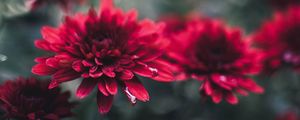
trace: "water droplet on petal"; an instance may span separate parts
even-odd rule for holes
[[[228,79],[224,76],[220,76],[220,80],[223,82],[226,82],[227,80]]]
[[[136,97],[129,92],[128,87],[126,87],[125,90],[124,90],[128,98],[132,104],[136,104]]]
[[[158,70],[155,68],[149,67],[149,70],[154,74],[151,76],[155,77],[158,76]]]

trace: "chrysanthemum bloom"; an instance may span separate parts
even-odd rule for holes
[[[300,37],[299,33],[300,29],[300,7],[292,7],[286,12],[279,12],[275,13],[273,20],[267,21],[261,27],[253,36],[254,45],[262,50],[265,54],[264,69],[265,73],[271,73],[284,66],[288,66],[293,68],[297,71],[300,67]]]
[[[77,3],[83,4],[82,3],[86,0],[26,0],[26,4],[33,10],[45,5],[53,4],[58,5],[65,11],[68,11],[72,5],[72,4]]]
[[[187,29],[177,34],[178,38],[172,41],[167,54],[176,67],[173,69],[177,74],[177,79],[184,79],[193,78],[200,81],[202,84],[200,88],[200,93],[205,97],[211,97],[214,103],[218,103],[222,101],[223,98],[231,104],[237,104],[238,100],[236,96],[236,92],[242,95],[248,95],[248,91],[256,93],[262,93],[263,89],[254,82],[248,75],[257,73],[260,69],[258,56],[249,48],[248,44],[242,40],[240,29],[235,29],[224,26],[222,22],[208,19],[204,20],[204,19],[187,25]]]
[[[15,80],[9,80],[4,83],[0,86],[0,109],[3,109],[6,115],[1,117],[0,118],[5,119],[31,120],[59,120],[59,119],[72,116],[71,109],[75,104],[68,101],[70,96],[70,92],[61,92],[60,88],[51,89],[51,90],[48,89],[49,81],[43,81],[32,78],[24,79],[26,78],[19,78]]]
[[[298,0],[269,0],[270,4],[276,9],[282,10],[292,6],[299,5],[300,5],[300,1]]]
[[[286,113],[277,117],[276,120],[300,120],[300,119],[295,112],[290,111]]]
[[[78,88],[76,95],[80,98],[84,98],[97,86],[98,90],[97,97],[98,108],[100,113],[105,113],[109,111],[112,105],[113,96],[117,94],[118,86],[122,87],[122,91],[128,96],[130,102],[135,103],[136,99],[144,102],[149,100],[149,96],[147,91],[138,79],[137,75],[150,78],[167,83],[173,79],[171,72],[169,71],[166,63],[158,58],[162,53],[166,43],[162,39],[161,35],[163,24],[157,24],[147,19],[139,22],[136,20],[137,14],[135,10],[132,10],[127,13],[123,13],[120,9],[115,9],[111,0],[103,0],[99,16],[92,8],[87,15],[77,14],[74,18],[66,17],[65,22],[57,28],[48,27],[43,27],[42,32],[43,39],[35,41],[35,45],[39,48],[48,51],[54,54],[53,56],[36,58],[38,64],[33,67],[32,72],[39,75],[52,75],[52,80],[49,88],[53,88],[57,86],[61,83],[73,80],[77,78],[83,78],[82,82]]]

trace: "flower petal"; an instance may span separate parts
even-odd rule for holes
[[[97,100],[98,110],[101,114],[105,114],[109,112],[112,106],[113,99],[113,95],[106,96],[101,93],[102,92],[97,92]]]
[[[112,78],[116,76],[115,71],[114,73],[114,68],[113,67],[109,67],[107,66],[102,68],[102,72],[109,77],[113,77]]]
[[[147,63],[150,67],[151,65],[151,68],[155,68],[157,71],[157,76],[152,77],[152,79],[162,82],[169,82],[174,81],[174,76],[170,69],[170,65],[166,62],[161,60],[155,60],[155,61]]]
[[[46,65],[47,64],[41,63],[36,65],[32,68],[32,73],[39,75],[50,75],[54,74],[57,70]]]
[[[207,95],[210,95],[208,96],[212,95],[213,91],[213,89],[211,83],[209,81],[205,81],[203,84],[203,89]]]
[[[106,96],[110,95],[109,94],[106,88],[106,85],[104,79],[99,79],[98,84],[98,88],[99,92],[100,92]]]
[[[225,95],[225,98],[228,103],[233,104],[237,104],[238,102],[238,100],[236,96],[231,92],[227,92]]]
[[[117,92],[118,88],[117,83],[115,79],[105,79],[105,83],[107,91],[112,95],[115,95]]]
[[[97,80],[95,79],[83,79],[81,83],[77,89],[76,94],[77,97],[81,99],[84,98],[91,93],[93,89],[97,84]]]
[[[135,77],[134,78],[130,80],[124,81],[126,87],[127,87],[129,92],[139,100],[144,102],[149,101],[149,95],[147,91],[139,80]]]
[[[136,65],[132,70],[133,72],[141,76],[147,77],[151,77],[149,78],[156,76],[157,76],[157,70],[155,68],[151,68],[147,65],[136,64]]]
[[[222,96],[223,98],[222,91],[218,90],[215,90],[213,94],[211,95],[213,102],[218,104],[219,103],[222,101]]]
[[[134,76],[134,74],[129,70],[124,70],[119,74],[121,74],[120,77],[121,80],[129,80],[133,78]]]

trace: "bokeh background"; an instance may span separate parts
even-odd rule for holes
[[[253,76],[257,82],[265,88],[265,94],[261,95],[256,95],[252,94],[247,97],[239,97],[241,102],[237,105],[233,105],[223,102],[219,104],[214,104],[209,100],[205,100],[198,94],[199,82],[192,80],[182,82],[166,83],[160,83],[147,79],[141,80],[150,94],[151,100],[146,103],[138,103],[133,107],[127,100],[126,96],[122,94],[118,94],[115,100],[111,111],[105,116],[99,114],[97,110],[96,100],[95,94],[91,95],[85,99],[79,101],[76,97],[72,96],[72,101],[78,101],[81,103],[74,109],[75,116],[66,120],[165,120],[276,120],[276,117],[289,111],[299,112],[300,104],[300,79],[298,74],[287,68],[278,71],[270,77],[262,76]],[[20,76],[28,77],[33,75],[31,73],[31,68],[34,64],[33,59],[46,53],[34,47],[34,40],[41,38],[40,30],[43,25],[57,26],[63,19],[64,13],[58,6],[52,5],[46,5],[31,12],[24,2],[26,0],[0,0],[0,82]],[[127,10],[135,7],[139,12],[139,19],[150,18],[156,20],[165,15],[172,14],[184,15],[193,11],[201,15],[223,20],[232,26],[239,26],[245,31],[245,35],[248,35],[259,27],[263,21],[272,17],[272,14],[275,10],[270,4],[268,0],[115,0],[115,5]],[[68,14],[72,15],[76,12],[87,12],[91,6],[97,8],[99,0],[88,0],[85,4],[79,5],[75,5]],[[71,90],[73,93],[79,84],[78,81],[63,83],[62,87],[66,90]]]

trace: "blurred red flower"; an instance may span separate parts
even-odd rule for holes
[[[103,0],[101,5],[100,16],[98,16],[95,10],[91,9],[87,15],[77,14],[74,18],[66,17],[65,22],[57,28],[45,27],[42,30],[43,39],[35,41],[35,45],[39,48],[51,52],[54,56],[36,58],[37,65],[32,68],[32,72],[39,75],[52,75],[52,80],[49,88],[53,88],[57,86],[61,83],[73,80],[77,78],[83,78],[82,84],[78,87],[76,95],[80,98],[84,98],[92,91],[95,86],[98,86],[97,102],[100,113],[107,113],[110,109],[112,104],[113,98],[117,93],[119,84],[132,103],[135,103],[137,99],[144,102],[149,100],[149,96],[147,91],[138,79],[137,75],[154,79],[158,81],[165,82],[171,81],[173,77],[166,63],[159,58],[162,53],[166,43],[161,36],[162,28],[164,24],[156,24],[152,21],[147,19],[137,22],[137,13],[134,9],[124,14],[122,10],[114,8],[111,0]]]
[[[284,114],[277,117],[276,120],[300,120],[296,113],[294,112],[290,112],[292,111],[288,112]]]
[[[23,78],[19,78],[15,80],[11,80],[7,81],[0,86],[0,108],[4,110],[5,114],[4,119],[37,120],[41,119],[46,120],[57,120],[63,118],[72,116],[71,109],[75,104],[67,101],[70,97],[70,92],[64,92],[62,94],[60,88],[57,88],[49,90],[47,86],[48,86],[49,82],[47,81],[38,80],[35,78],[29,78],[27,79]]]
[[[276,12],[274,16],[273,20],[267,21],[261,27],[253,36],[254,45],[262,50],[265,54],[264,69],[265,73],[271,73],[284,66],[287,65],[297,70],[300,68],[300,37],[299,33],[300,29],[300,7],[291,7],[285,12]]]
[[[26,4],[33,10],[45,5],[54,4],[59,5],[64,11],[68,11],[73,3],[80,3],[80,4],[86,1],[87,0],[26,0]]]
[[[299,5],[300,5],[300,0],[269,0],[272,6],[275,8],[280,10],[285,9],[292,6]]]
[[[248,95],[248,91],[256,93],[263,93],[263,89],[254,82],[251,78],[246,75],[250,74],[254,74],[260,71],[259,60],[259,55],[254,53],[254,51],[249,49],[248,43],[242,40],[240,29],[231,29],[224,26],[222,22],[214,20],[204,19],[194,19],[190,22],[186,22],[186,27],[179,32],[170,37],[171,43],[167,52],[167,58],[175,67],[173,69],[177,75],[177,80],[184,80],[189,78],[193,78],[202,82],[200,89],[200,91],[204,97],[212,97],[213,102],[217,103],[221,102],[223,98],[228,102],[232,104],[237,104],[238,100],[234,93],[238,93],[244,95]]]

